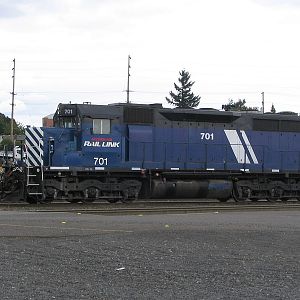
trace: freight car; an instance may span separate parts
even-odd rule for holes
[[[300,116],[288,114],[270,114],[222,111],[211,109],[175,109],[163,108],[161,104],[114,104],[110,105],[74,104],[59,104],[54,117],[54,127],[50,128],[27,127],[26,132],[26,156],[23,177],[19,175],[17,182],[25,199],[30,203],[51,201],[61,199],[71,202],[91,202],[98,199],[104,199],[112,203],[119,201],[128,202],[141,198],[216,198],[223,202],[232,197],[237,201],[266,199],[270,201],[294,199],[300,199]]]

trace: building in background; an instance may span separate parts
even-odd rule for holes
[[[53,118],[54,114],[50,114],[46,116],[42,119],[42,126],[45,127],[53,127]]]

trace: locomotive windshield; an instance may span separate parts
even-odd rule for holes
[[[93,134],[110,134],[111,128],[111,123],[110,119],[93,119]]]
[[[59,118],[58,121],[58,126],[62,128],[75,128],[76,126],[76,118],[74,117],[62,117],[64,118]]]

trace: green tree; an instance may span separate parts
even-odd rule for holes
[[[1,113],[0,114],[0,135],[10,135],[11,125],[11,118],[8,117]],[[25,130],[23,125],[19,123],[14,120],[14,134],[16,135],[20,135],[24,134]],[[10,138],[11,137],[6,137],[1,141],[0,145],[1,151],[3,148],[3,146],[6,146],[8,150],[12,149],[13,145],[13,143]],[[20,144],[17,141],[16,145]]]
[[[10,133],[11,119],[3,114],[1,112],[0,115],[0,135],[9,135]],[[24,134],[24,126],[20,123],[19,123],[14,120],[14,134]]]
[[[194,108],[198,106],[200,102],[200,96],[195,96],[193,92],[191,92],[192,85],[196,82],[190,81],[190,75],[188,71],[182,70],[180,73],[179,71],[180,77],[178,78],[179,84],[178,86],[175,82],[174,87],[176,91],[175,93],[172,91],[169,92],[170,96],[170,98],[166,97],[167,102],[179,108]]]
[[[246,106],[246,100],[244,99],[240,99],[237,101],[232,100],[234,99],[229,99],[227,104],[223,105],[222,104],[222,109],[224,109],[226,111],[257,111],[259,110],[258,107],[250,107]]]
[[[273,103],[272,102],[271,111],[270,109],[271,113],[276,113],[276,110]]]

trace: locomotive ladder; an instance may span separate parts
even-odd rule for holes
[[[27,195],[32,196],[42,196],[43,194],[43,182],[44,178],[43,161],[41,146],[42,139],[39,139],[39,142],[38,147],[32,147],[36,149],[37,149],[39,160],[38,158],[39,164],[38,166],[31,166],[28,157],[28,149],[26,149],[27,151],[26,159],[27,171],[27,178],[26,183],[27,191]]]

